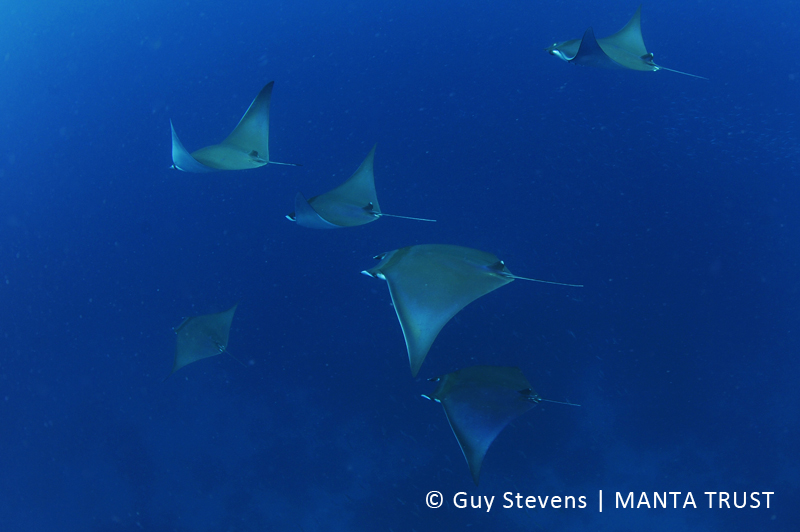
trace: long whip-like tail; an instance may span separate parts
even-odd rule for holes
[[[406,216],[390,214],[385,213],[381,212],[382,213],[376,213],[380,216],[386,216],[396,218],[412,220],[419,221],[431,222],[435,222],[437,221],[433,219],[429,219],[414,217]]]
[[[541,401],[543,401],[558,404],[580,407],[581,405],[568,402],[557,401],[553,400],[545,399],[541,399]]]
[[[515,279],[523,280],[547,284],[563,286],[572,287],[585,287],[581,284],[574,284],[557,282],[530,278],[513,275],[511,277]]]
[[[657,66],[659,70],[664,70],[684,75],[700,79],[707,80],[707,81],[710,79],[705,77],[681,71],[676,70],[669,68],[661,66]]]

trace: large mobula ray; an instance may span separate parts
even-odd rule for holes
[[[574,39],[555,44],[545,49],[548,53],[570,63],[604,68],[619,69],[628,69],[640,71],[653,71],[664,70],[702,79],[706,78],[692,74],[663,67],[654,63],[652,53],[647,52],[643,39],[641,29],[641,5],[627,24],[619,31],[608,37],[596,39],[592,27],[588,28],[581,39]]]
[[[374,258],[382,260],[376,267],[363,271],[363,274],[386,281],[405,338],[412,375],[416,376],[433,342],[440,331],[451,318],[472,301],[516,279],[520,279],[559,285],[577,286],[516,276],[493,254],[469,248],[450,245],[416,245],[384,253]]]
[[[186,150],[179,139],[171,122],[173,168],[188,172],[202,173],[223,170],[241,170],[255,168],[270,164],[298,166],[290,163],[278,163],[269,159],[269,113],[271,96],[274,82],[270,82],[262,88],[245,113],[234,130],[221,143],[205,147],[191,153]]]
[[[167,378],[181,368],[195,361],[221,354],[227,350],[231,324],[237,305],[223,312],[186,318],[175,330],[177,337],[176,352],[173,367]]]
[[[318,229],[331,229],[364,225],[384,216],[424,221],[436,221],[432,220],[382,213],[377,198],[374,180],[374,158],[376,146],[374,146],[354,174],[345,182],[331,191],[315,196],[308,200],[300,193],[296,194],[294,212],[285,217],[301,226]]]
[[[489,447],[501,431],[512,421],[532,408],[542,400],[534,391],[520,369],[515,367],[472,366],[430,380],[439,383],[433,394],[422,396],[442,404],[448,421],[466,459],[475,485],[478,485],[482,462]]]

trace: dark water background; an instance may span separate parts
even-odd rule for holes
[[[708,82],[674,74],[604,71],[567,65],[542,51],[551,42],[579,37],[590,24],[601,37],[620,29],[637,7],[625,2],[178,2],[7,2],[0,9],[0,529],[46,531],[463,530],[791,531],[800,523],[798,476],[800,185],[800,69],[797,1],[648,3],[643,6],[643,35],[658,64],[709,77]],[[516,274],[587,285],[582,289],[515,282],[471,304],[443,329],[417,379],[411,379],[402,336],[384,283],[359,275],[377,253],[416,243],[455,243],[496,253]],[[542,404],[506,429],[487,453],[480,488],[475,488],[440,407],[419,397],[433,388],[425,379],[473,364],[518,365],[543,397],[582,403],[581,408]],[[190,150],[225,137],[263,84],[275,79],[271,113],[271,158],[304,165],[199,175],[170,171],[169,118]],[[439,219],[436,225],[391,219],[349,230],[312,232],[285,221],[295,193],[323,193],[350,175],[376,141],[376,184],[384,211]],[[171,367],[176,327],[183,317],[224,310],[239,300],[229,348],[248,368],[226,356],[200,361],[161,383]],[[457,510],[448,500],[458,490],[475,495],[587,495],[589,509],[559,510]],[[595,510],[598,492],[693,491],[699,509]],[[772,491],[771,508],[709,510],[704,491]],[[443,509],[427,509],[423,496],[436,488],[449,498]]]

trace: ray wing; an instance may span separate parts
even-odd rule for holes
[[[611,36],[599,39],[598,44],[608,56],[612,60],[623,68],[642,71],[654,71],[659,68],[652,62],[652,54],[648,53],[643,40],[641,28],[641,4],[635,14],[623,28]]]
[[[612,59],[601,46],[595,37],[593,30],[590,26],[586,31],[580,42],[581,43],[575,57],[570,61],[580,65],[614,69],[617,68],[627,68]]]
[[[235,128],[221,144],[234,147],[243,152],[250,154],[254,154],[265,161],[269,162],[269,149],[268,145],[269,133],[269,118],[271,97],[274,84],[274,80],[265,85],[253,101]]]
[[[173,168],[186,172],[201,173],[217,171],[216,169],[203,164],[193,157],[184,147],[177,135],[171,120],[170,123],[172,138],[172,152]]]

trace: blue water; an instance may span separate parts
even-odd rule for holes
[[[33,531],[478,530],[794,531],[800,522],[798,348],[800,233],[800,67],[797,1],[653,2],[643,5],[643,38],[658,64],[710,78],[705,81],[666,72],[609,71],[569,65],[542,51],[553,42],[579,37],[590,24],[599,37],[620,29],[637,8],[631,2],[325,2],[51,1],[0,4],[0,529]],[[515,281],[468,306],[441,331],[417,379],[411,379],[402,335],[385,283],[359,275],[378,253],[423,242],[457,244],[495,253],[517,275],[586,285],[579,289]],[[475,364],[518,365],[542,397],[581,403],[581,408],[543,403],[505,429],[488,451],[477,489],[440,407],[420,397],[434,388],[426,379]],[[224,138],[265,83],[275,80],[271,111],[270,157],[304,165],[199,175],[170,170],[170,118],[190,150]],[[386,218],[353,230],[312,231],[286,221],[295,194],[318,195],[349,177],[376,141],[375,180],[384,212],[439,219],[435,224]],[[172,366],[176,327],[184,317],[225,310],[238,301],[228,348],[247,368],[226,355],[199,361],[161,382]],[[586,509],[501,509],[503,493],[586,496]],[[613,493],[669,492],[682,492],[674,509],[613,509]],[[773,492],[769,508],[709,509],[707,492]],[[496,497],[492,511],[456,508],[452,497],[458,492]],[[424,496],[433,489],[444,493],[444,507],[428,509]],[[681,508],[691,490],[698,508]]]

